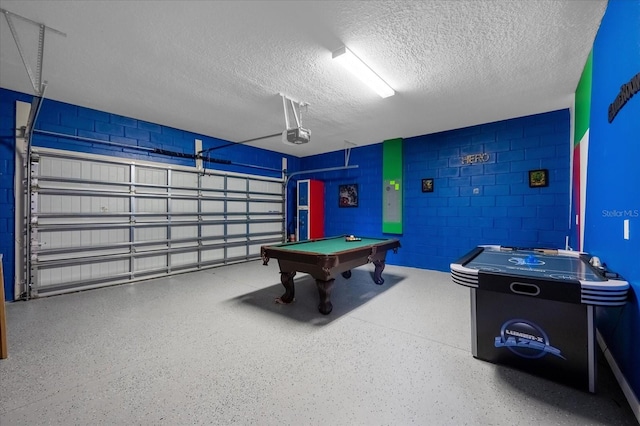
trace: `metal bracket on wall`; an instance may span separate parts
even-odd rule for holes
[[[4,9],[0,9],[5,17],[19,53],[33,87],[34,91],[37,96],[41,96],[43,91],[43,83],[42,78],[43,58],[44,48],[45,30],[49,30],[66,38],[66,34],[62,32],[42,24],[16,14]],[[36,72],[34,74],[28,61],[16,30],[13,20],[14,17],[28,23],[39,27],[39,33],[36,66]]]
[[[348,166],[349,160],[350,158],[351,148],[356,146],[358,145],[354,143],[347,140],[344,140],[345,146],[345,166]]]

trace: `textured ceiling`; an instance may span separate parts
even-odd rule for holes
[[[310,105],[302,113],[302,126],[311,130],[311,143],[297,146],[284,145],[279,136],[247,144],[301,157],[345,148],[345,140],[360,146],[398,137],[409,137],[568,107],[606,7],[606,1],[452,1],[128,1],[1,1],[0,7],[65,33],[65,37],[46,31],[42,77],[48,84],[45,97],[237,142],[282,132],[285,128],[284,112],[280,93]],[[0,24],[0,87],[27,93],[34,92],[5,17]],[[383,100],[333,61],[330,53],[343,45],[348,46],[396,90],[396,95]],[[32,68],[36,67],[38,27],[13,19],[19,38]]]

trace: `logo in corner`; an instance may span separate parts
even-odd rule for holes
[[[523,358],[534,359],[540,358],[548,354],[550,354],[566,360],[559,349],[550,345],[549,338],[542,328],[532,322],[522,319],[513,319],[504,323],[501,328],[500,336],[496,337],[494,344],[496,348],[505,347],[515,354]]]

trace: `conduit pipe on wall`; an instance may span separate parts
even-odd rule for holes
[[[356,165],[349,166],[345,164],[345,166],[341,166],[335,167],[307,170],[300,171],[287,174],[284,184],[285,207],[284,210],[285,239],[285,241],[287,237],[288,225],[287,205],[288,207],[288,184],[293,176],[309,173],[314,173],[335,171],[339,170],[354,169],[360,166]]]
[[[33,133],[49,136],[71,139],[111,146],[143,151],[169,156],[191,159],[195,159],[200,158],[206,161],[223,164],[269,171],[281,174],[282,170],[278,169],[242,163],[233,162],[228,160],[223,160],[212,158],[198,154],[187,154],[154,148],[137,146],[138,145],[130,145],[114,142],[95,139],[73,135],[42,130],[34,129]]]

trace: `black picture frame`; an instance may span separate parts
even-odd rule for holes
[[[338,207],[358,207],[359,194],[358,191],[358,184],[352,183],[354,184],[347,184],[339,185],[339,195],[338,193],[339,200]]]
[[[428,192],[433,192],[434,190],[434,179],[432,178],[424,178],[426,179],[422,179],[422,191],[423,193]]]
[[[534,170],[529,170],[529,187],[534,188],[543,187],[547,187],[549,184],[548,169],[538,169]]]

